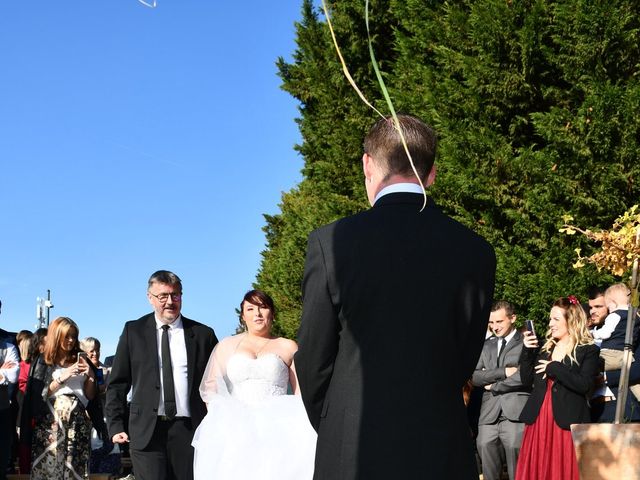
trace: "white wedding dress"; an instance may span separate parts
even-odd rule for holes
[[[277,354],[269,353],[253,358],[241,353],[236,353],[232,344],[235,339],[231,337],[228,342],[223,341],[212,355],[206,370],[200,390],[203,398],[208,405],[208,413],[196,431],[192,444],[195,448],[194,467],[194,480],[311,480],[313,476],[316,434],[309,422],[300,396],[287,395],[289,379],[289,367]]]

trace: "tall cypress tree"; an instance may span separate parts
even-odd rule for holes
[[[581,240],[558,233],[563,213],[572,213],[580,225],[591,228],[606,227],[638,198],[639,151],[640,145],[639,27],[636,2],[626,0],[599,2],[583,0],[539,1],[470,0],[457,2],[395,0],[372,2],[370,14],[374,48],[397,109],[421,116],[435,127],[439,136],[438,177],[430,193],[445,211],[487,238],[497,250],[498,264],[496,296],[516,303],[522,316],[544,319],[555,296],[584,293],[587,285],[611,280],[590,269],[576,271],[571,267]],[[272,293],[280,309],[280,334],[294,336],[300,314],[300,283],[308,231],[342,216],[367,208],[360,164],[362,138],[376,116],[361,103],[343,76],[326,26],[308,0],[303,3],[303,19],[297,26],[298,47],[292,63],[278,61],[284,88],[300,101],[300,125],[303,141],[297,148],[305,160],[301,185],[283,196],[280,214],[266,218],[267,247],[256,283]],[[357,84],[381,110],[386,111],[368,59],[363,0],[343,0],[332,3],[333,19],[341,48]]]

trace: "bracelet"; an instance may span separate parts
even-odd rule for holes
[[[64,385],[65,381],[61,380],[61,373],[60,371],[56,371],[52,376],[52,379],[58,383],[60,385]]]

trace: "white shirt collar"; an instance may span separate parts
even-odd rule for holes
[[[514,337],[517,331],[518,330],[514,327],[513,329],[507,336],[503,337],[506,341],[505,345]]]
[[[406,193],[414,193],[423,194],[423,191],[419,184],[406,182],[408,183],[396,183],[388,185],[382,189],[378,192],[374,199],[374,204],[383,196],[388,194],[401,192]]]
[[[179,315],[172,323],[168,324],[171,330],[172,329],[181,329],[182,327],[182,322],[181,315]],[[157,317],[153,317],[155,318],[156,326],[156,330],[160,330],[165,323],[161,322]]]

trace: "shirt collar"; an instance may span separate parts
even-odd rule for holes
[[[388,194],[401,192],[406,193],[413,193],[424,194],[423,189],[418,184],[412,183],[406,182],[408,183],[396,183],[388,185],[378,192],[374,200],[374,204],[383,196]]]
[[[168,324],[171,330],[172,329],[182,329],[182,319],[180,314],[172,323]],[[160,330],[165,323],[161,322],[157,317],[153,317],[155,318],[156,328],[158,330]]]
[[[507,336],[503,337],[506,341],[507,344],[515,335],[518,329],[514,328],[513,329]]]

